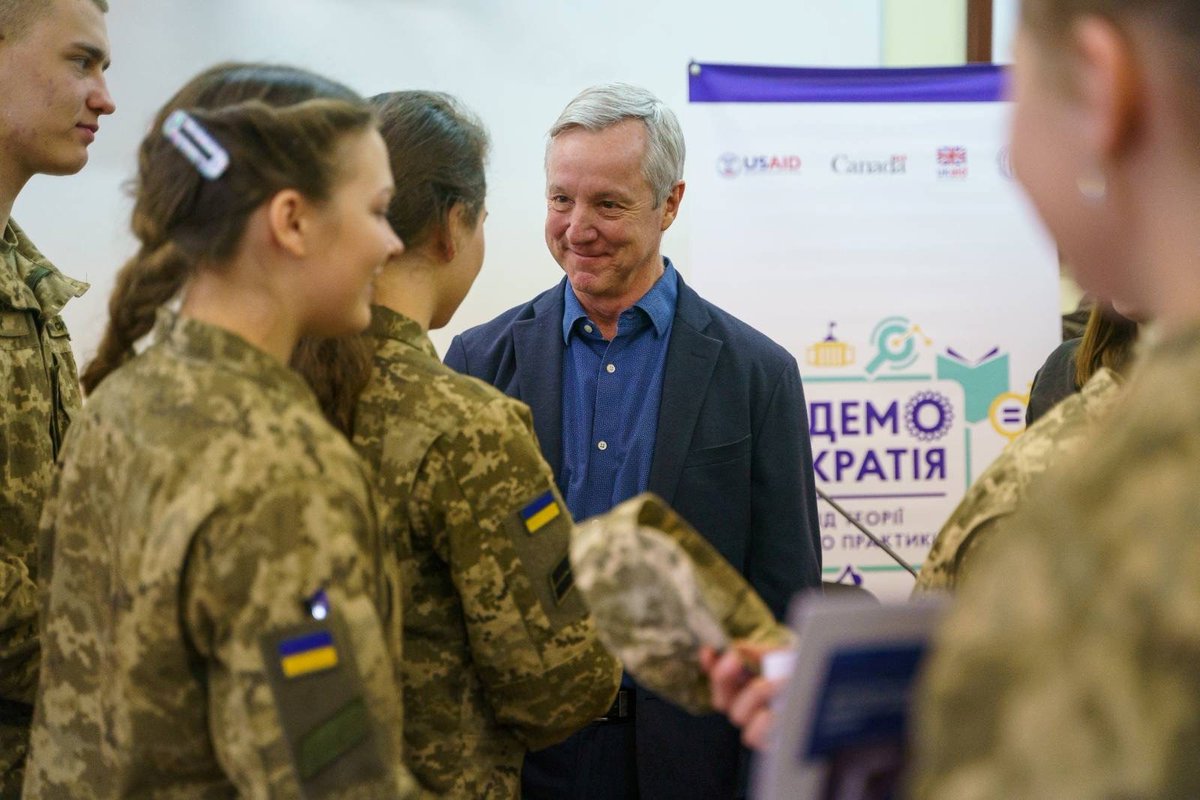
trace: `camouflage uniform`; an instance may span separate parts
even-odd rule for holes
[[[370,332],[377,346],[373,379],[360,400],[354,424],[354,444],[378,474],[377,483],[386,505],[384,527],[398,551],[405,589],[404,648],[405,754],[409,766],[429,794],[461,798],[517,798],[523,753],[558,742],[608,709],[618,686],[619,666],[603,649],[572,580],[567,555],[571,517],[540,454],[528,408],[480,381],[445,368],[419,324],[383,307],[375,307]]]
[[[63,276],[41,255],[17,225],[10,221],[0,242],[0,524],[0,798],[19,796],[37,676],[38,659],[35,551],[37,524],[63,433],[81,401],[75,362],[66,327],[58,314],[69,299],[83,294],[88,285]]]
[[[774,615],[746,580],[698,533],[658,497],[647,492],[622,503],[610,511],[579,524],[573,532],[570,551],[577,584],[593,614],[601,640],[621,658],[626,668],[642,685],[695,715],[713,712],[708,677],[698,662],[701,644],[722,650],[736,640],[783,648],[794,644],[790,630],[776,621]]]
[[[916,797],[937,799],[1014,798],[1200,798],[1200,479],[1200,327],[1164,341],[1146,351],[1100,435],[1092,438],[1076,460],[1086,468],[1056,468],[988,548],[987,560],[959,593],[957,606],[941,631],[918,706]]]
[[[398,692],[377,609],[393,607],[367,475],[350,447],[322,418],[315,399],[296,373],[232,334],[196,321],[162,318],[156,345],[105,380],[73,425],[42,521],[43,663],[25,788],[27,799],[192,798],[394,798],[414,795],[415,785],[402,772]]]
[[[1077,450],[1119,397],[1121,378],[1109,369],[1103,368],[1096,372],[1080,392],[1062,400],[1012,443],[977,479],[938,534],[931,550],[921,569],[913,595],[938,590],[954,590],[974,569],[974,555],[981,544],[1017,509],[1031,486],[1053,465],[1067,460],[1067,455]]]

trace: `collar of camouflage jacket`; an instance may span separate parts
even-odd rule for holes
[[[435,359],[440,359],[427,333],[417,322],[398,312],[381,305],[373,305],[372,310],[372,320],[368,330],[371,335],[378,339],[391,339],[414,348]]]
[[[163,344],[190,361],[211,363],[221,368],[241,375],[261,386],[270,394],[279,394],[291,401],[308,403],[317,407],[315,395],[302,377],[289,366],[230,331],[204,322],[181,316],[164,307],[159,309],[153,340]]]
[[[85,293],[90,285],[63,275],[41,254],[17,224],[11,218],[0,239],[0,304],[5,304],[11,308],[38,312],[45,320],[58,315],[68,301]]]

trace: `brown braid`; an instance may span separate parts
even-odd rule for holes
[[[315,201],[326,197],[336,174],[335,147],[343,134],[366,129],[375,119],[363,100],[346,87],[303,70],[281,66],[237,63],[220,65],[199,74],[161,108],[139,149],[132,228],[142,246],[120,271],[109,304],[109,322],[94,359],[86,366],[81,379],[85,392],[92,393],[105,377],[133,357],[135,343],[152,329],[158,308],[177,294],[198,264],[218,263],[232,254],[239,242],[249,214],[281,188],[296,188]],[[206,181],[160,132],[164,118],[178,108],[187,109],[230,154],[231,166],[218,180]]]

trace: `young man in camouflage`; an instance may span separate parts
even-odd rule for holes
[[[18,194],[34,174],[73,175],[87,163],[87,149],[97,133],[100,117],[115,111],[102,73],[108,65],[108,42],[104,18],[106,0],[0,0],[0,255],[0,798],[18,795],[26,751],[38,666],[35,572],[35,531],[54,462],[71,413],[81,405],[76,368],[67,331],[59,314],[66,303],[88,287],[61,274],[34,246],[9,216]]]

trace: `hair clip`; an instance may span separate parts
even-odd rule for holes
[[[229,166],[230,160],[228,153],[200,124],[184,110],[178,109],[171,113],[163,123],[162,132],[172,143],[197,169],[207,180],[214,180],[221,176]]]

